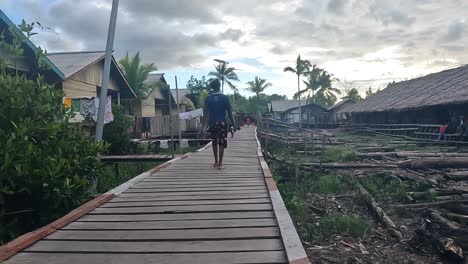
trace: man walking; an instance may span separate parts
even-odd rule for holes
[[[202,133],[204,134],[208,122],[209,126],[208,131],[210,132],[212,140],[212,144],[215,162],[213,166],[220,169],[224,169],[223,164],[224,149],[227,148],[227,136],[229,127],[226,121],[226,111],[234,128],[236,127],[231,108],[230,102],[228,97],[220,92],[220,87],[221,85],[219,79],[214,79],[209,86],[214,92],[205,99],[204,114]]]

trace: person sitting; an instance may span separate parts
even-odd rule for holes
[[[443,125],[440,125],[439,129],[439,133],[438,140],[446,140],[446,125],[442,124]]]

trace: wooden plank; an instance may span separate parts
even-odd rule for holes
[[[64,227],[63,230],[148,230],[181,229],[219,228],[248,227],[273,227],[277,225],[275,219],[270,219],[266,218],[264,219],[239,219],[205,220],[182,220],[166,221],[144,222],[84,222],[76,221]]]
[[[205,220],[238,219],[255,219],[274,218],[274,215],[272,211],[262,211],[258,212],[233,212],[225,213],[227,212],[199,213],[169,214],[145,214],[127,215],[123,215],[115,214],[111,215],[89,214],[79,219],[78,221],[83,222],[119,222],[158,221],[191,220]]]
[[[188,192],[167,192],[149,193],[145,193],[125,192],[119,195],[121,197],[140,197],[144,196],[149,197],[159,197],[164,196],[162,197],[173,196],[182,196],[203,195],[219,195],[226,194],[224,195],[237,194],[259,194],[266,193],[266,191],[264,190],[239,190],[235,191],[210,191]]]
[[[196,200],[184,201],[145,201],[131,202],[125,201],[127,202],[121,202],[107,203],[99,207],[101,208],[124,207],[152,206],[175,206],[184,205],[182,206],[191,205],[208,205],[231,204],[253,204],[266,203],[270,204],[271,202],[269,198],[262,198],[260,199],[248,199],[226,200],[206,200],[200,201]]]
[[[108,202],[111,203],[117,202],[152,201],[192,201],[199,200],[197,201],[212,200],[227,200],[246,199],[269,198],[269,194],[265,192],[266,193],[260,194],[242,194],[234,195],[236,194],[226,195],[200,195],[186,196],[152,197],[145,196],[137,197],[139,196],[133,197],[122,197],[118,196]]]
[[[230,240],[208,241],[199,241],[195,242],[191,241],[163,242],[114,242],[92,241],[63,241],[43,240],[26,249],[24,252],[94,252],[133,253],[169,253],[206,252],[232,252],[245,251],[282,250],[283,246],[281,240],[277,239],[251,239],[249,240]]]
[[[87,263],[91,264],[98,263],[115,264],[146,263],[169,264],[200,264],[215,263],[232,264],[249,263],[253,264],[258,263],[273,263],[271,264],[288,263],[283,251],[257,251],[253,252],[241,252],[219,253],[190,253],[186,254],[182,253],[174,254],[122,254],[100,253],[89,254],[75,253],[20,253],[13,258],[3,263],[8,264],[59,264],[63,263],[72,264],[80,264]]]
[[[229,184],[265,184],[265,183],[264,179],[254,179],[242,180],[244,179],[238,180],[225,180],[221,179],[205,180],[181,180],[173,179],[171,180],[167,179],[165,180],[144,180],[138,183],[139,184],[143,184],[150,185],[148,184],[169,185],[200,185]]]
[[[176,206],[163,206],[145,207],[123,208],[106,208],[100,207],[95,209],[92,213],[109,214],[126,214],[139,213],[143,214],[154,213],[172,213],[195,212],[214,212],[243,211],[265,211],[272,210],[271,204],[227,204],[223,205],[198,205]]]
[[[126,191],[126,193],[130,193],[139,192],[141,193],[146,192],[152,192],[150,193],[159,192],[187,192],[210,191],[226,191],[249,190],[266,190],[265,186],[251,186],[249,187],[245,186],[235,187],[231,187],[225,186],[227,187],[190,187],[186,188],[180,187],[171,187],[167,188],[163,187],[162,188],[158,187],[147,187],[149,188],[141,187],[133,187]]]
[[[64,230],[60,230],[45,238],[47,240],[82,240],[105,241],[159,241],[182,240],[208,240],[254,238],[260,239],[269,238],[280,238],[280,233],[278,227],[264,227],[260,228],[230,228],[196,229],[174,230],[126,230],[128,231],[114,230],[107,231],[99,230],[88,231]]]

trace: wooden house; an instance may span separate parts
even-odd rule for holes
[[[49,69],[45,70],[38,68],[37,58],[36,53],[38,48],[28,39],[21,45],[24,53],[20,56],[15,56],[9,52],[4,47],[0,47],[0,56],[4,61],[8,69],[12,71],[17,71],[27,75],[25,76],[31,75],[35,73],[39,73],[45,77],[45,81],[50,84],[59,84],[65,77],[63,73],[46,57],[42,57],[41,60],[47,65]],[[0,32],[2,32],[4,37],[3,41],[7,44],[12,44],[13,34],[22,34],[15,24],[0,10]]]
[[[148,76],[146,83],[153,82],[159,82],[161,83],[160,87],[153,89],[145,98],[137,100],[134,111],[134,115],[137,117],[143,117],[147,118],[154,117],[163,116],[171,114],[173,115],[177,114],[176,102],[174,96],[169,92],[168,85],[163,73],[153,73]],[[171,106],[172,110],[169,109],[169,100],[171,100]]]
[[[65,95],[74,99],[78,99],[84,97],[96,97],[100,95],[104,65],[105,51],[87,52],[83,52],[78,52],[49,53],[47,57],[53,64],[57,66],[64,75],[64,78],[59,87],[64,91]],[[112,100],[120,104],[121,98],[136,98],[136,95],[116,61],[114,57],[112,57],[108,94],[112,96]]]
[[[328,123],[331,124],[336,124],[348,122],[350,118],[349,115],[346,114],[345,109],[357,103],[355,101],[350,99],[346,99],[346,100],[341,101],[327,109],[328,117]]]
[[[460,116],[468,117],[468,65],[446,70],[410,80],[390,84],[383,90],[375,94],[368,97],[364,100],[340,111],[342,113],[350,113],[353,123],[378,124],[437,124],[446,123],[453,129],[459,121]]]

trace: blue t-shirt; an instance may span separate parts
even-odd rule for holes
[[[209,124],[214,124],[218,122],[226,122],[226,111],[230,111],[231,107],[229,99],[226,95],[220,93],[216,93],[208,96],[205,100],[205,108],[209,116]]]

